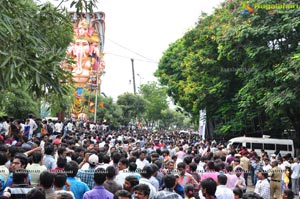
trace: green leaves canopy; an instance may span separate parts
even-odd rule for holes
[[[248,3],[253,6],[255,4],[274,4],[274,1],[265,0],[249,1],[236,0],[226,2],[210,16],[202,15],[196,27],[185,34],[182,38],[171,44],[162,57],[156,75],[162,84],[168,86],[167,92],[175,101],[179,105],[192,114],[197,122],[199,110],[205,108],[207,113],[207,119],[213,128],[209,129],[216,133],[235,134],[272,134],[280,137],[284,129],[294,128],[300,134],[300,116],[299,69],[300,11],[296,9],[277,10],[255,9],[253,13],[246,12],[243,5]],[[275,3],[280,4],[287,3],[283,0]]]
[[[72,38],[72,25],[66,12],[54,8],[51,4],[37,5],[31,0],[26,0],[22,1],[16,0],[2,0],[0,6],[0,40],[1,44],[0,49],[0,90],[4,90],[14,84],[21,85],[25,83],[29,85],[29,92],[38,96],[40,96],[47,92],[51,92],[64,93],[65,89],[61,84],[61,80],[66,78],[69,74],[62,70],[59,65],[62,60],[64,60],[66,50]]]

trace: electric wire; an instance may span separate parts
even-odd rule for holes
[[[130,59],[133,57],[130,57],[126,56],[113,53],[108,52],[104,52],[105,55],[110,55],[120,57],[126,59]],[[158,62],[156,61],[151,60],[147,60],[141,59],[133,58],[134,60],[150,63],[157,63],[158,65]]]
[[[128,48],[123,45],[119,44],[119,43],[112,40],[106,37],[104,38],[110,41],[116,45],[135,54],[145,59],[149,62],[158,63],[158,62],[152,59],[148,58],[145,56],[139,53]],[[138,60],[137,58],[136,60]]]

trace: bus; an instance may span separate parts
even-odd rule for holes
[[[291,154],[293,157],[295,154],[293,140],[289,139],[280,139],[270,138],[270,136],[264,136],[262,137],[239,137],[233,138],[228,141],[227,148],[228,150],[230,147],[230,145],[232,145],[236,148],[240,148],[243,146],[247,148],[247,150],[251,151],[251,150],[255,151],[258,155],[260,155],[262,149],[270,155],[274,153],[278,149],[281,155],[281,156],[285,156],[287,154]]]

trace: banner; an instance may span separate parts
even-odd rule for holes
[[[202,110],[200,110],[199,113],[199,134],[201,138],[202,136],[202,140],[205,140],[205,136],[206,122],[206,109]]]

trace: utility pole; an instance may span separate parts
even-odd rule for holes
[[[134,60],[135,59],[131,58],[132,66],[132,70],[133,80],[133,84],[134,94],[136,94],[136,87],[135,78],[134,65]]]
[[[94,113],[94,123],[98,122],[97,121],[97,111],[98,95],[98,89],[100,90],[99,80],[98,80],[99,78],[99,73],[98,75],[99,71],[98,67],[96,71],[95,69],[96,77],[96,90],[95,99],[95,103],[94,108],[95,106],[94,110],[95,108]],[[100,91],[99,92],[100,94]]]

